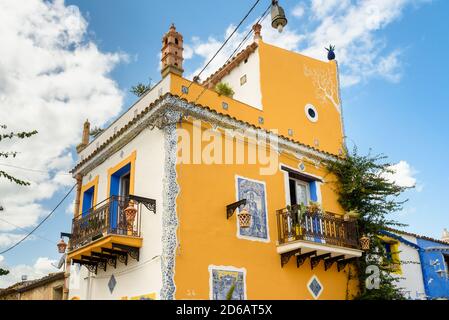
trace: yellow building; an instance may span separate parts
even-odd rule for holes
[[[337,65],[335,61],[322,62],[263,42],[260,25],[254,25],[254,42],[203,82],[198,79],[193,82],[183,77],[183,38],[173,25],[162,41],[162,81],[142,95],[138,101],[99,135],[89,142],[89,122],[85,124],[82,144],[78,145],[79,161],[72,172],[78,182],[77,199],[68,256],[71,265],[69,297],[85,299],[127,299],[151,296],[156,299],[257,299],[347,299],[354,295],[357,284],[350,272],[352,261],[361,256],[356,225],[340,207],[329,176],[321,161],[342,155],[344,137]],[[219,86],[232,89],[228,93],[218,90]]]

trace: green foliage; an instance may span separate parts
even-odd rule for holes
[[[235,93],[232,88],[229,84],[220,82],[216,85],[215,90],[219,95],[222,95],[228,97],[232,97],[234,94]]]
[[[336,47],[332,45],[329,45],[329,48],[324,48],[329,52],[334,52]]]
[[[370,250],[359,260],[357,265],[360,288],[358,299],[375,299],[392,300],[403,299],[401,292],[395,285],[396,280],[392,275],[392,270],[382,262],[387,260],[386,251],[380,238],[382,230],[404,225],[387,218],[388,214],[402,210],[405,201],[401,201],[397,199],[407,188],[399,186],[387,179],[385,174],[392,173],[391,163],[385,162],[386,157],[382,155],[373,156],[369,154],[365,156],[359,155],[356,147],[351,154],[347,152],[344,158],[325,161],[327,171],[336,177],[336,181],[332,181],[339,198],[339,202],[346,212],[358,212],[358,218],[359,234],[370,236]],[[366,286],[366,278],[371,275],[365,273],[367,266],[378,266],[380,273],[380,288],[368,290]]]
[[[9,271],[4,269],[0,268],[0,276],[4,276],[9,274]]]
[[[138,97],[139,97],[143,96],[146,92],[147,91],[151,89],[151,85],[149,85],[147,86],[141,83],[136,84],[138,85],[132,87],[130,91],[130,92],[134,94]]]
[[[104,131],[104,129],[98,127],[94,127],[96,128],[91,129],[89,134],[94,138],[96,137]]]
[[[12,132],[6,133],[0,133],[0,143],[2,140],[9,139],[9,140],[16,139],[23,139],[28,138],[38,133],[35,129],[34,131],[26,132],[20,132],[16,133]],[[0,178],[5,178],[12,182],[22,186],[26,186],[30,185],[30,183],[17,178],[9,174],[4,171],[0,170]],[[14,158],[16,157],[18,153],[13,151],[9,151],[5,152],[0,151],[0,158],[7,158],[11,157]],[[0,129],[6,130],[8,126],[4,125],[0,125]]]

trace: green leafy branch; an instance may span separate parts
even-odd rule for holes
[[[25,139],[37,134],[38,132],[35,130],[27,132],[26,131],[13,133],[13,132],[0,134],[0,141],[7,139],[15,139],[13,138],[21,139]],[[14,183],[22,186],[26,186],[30,185],[30,183],[17,178],[11,175],[4,171],[0,170],[0,178],[5,178],[10,181]],[[8,157],[16,158],[19,152],[13,151],[0,151],[0,158],[10,158]],[[4,125],[0,125],[0,129],[6,130],[8,126]]]

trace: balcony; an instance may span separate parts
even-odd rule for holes
[[[139,261],[139,253],[143,240],[140,233],[142,210],[147,210],[156,213],[156,200],[131,195],[126,197],[113,196],[98,204],[89,210],[73,220],[71,236],[69,246],[68,260],[85,266],[91,271],[97,273],[99,267],[105,271],[108,265],[116,267],[118,261],[128,264],[128,256]]]
[[[281,256],[281,267],[287,264],[291,257],[296,256],[298,269],[309,257],[312,270],[322,261],[324,261],[325,270],[330,269],[335,262],[339,271],[344,268],[346,265],[362,255],[361,249],[360,251],[357,223],[355,220],[346,221],[329,213],[325,213],[320,211],[312,212],[308,208],[302,213],[299,206],[294,206],[283,209],[277,211],[278,243],[277,251]]]

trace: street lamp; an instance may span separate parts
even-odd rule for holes
[[[276,29],[281,33],[286,25],[287,25],[288,21],[286,17],[284,9],[278,4],[278,0],[272,0],[271,13],[272,23],[272,27]]]
[[[67,242],[66,244],[63,238],[60,238],[62,239],[58,242],[57,246],[58,250],[59,253],[64,254],[66,250],[67,246]]]

